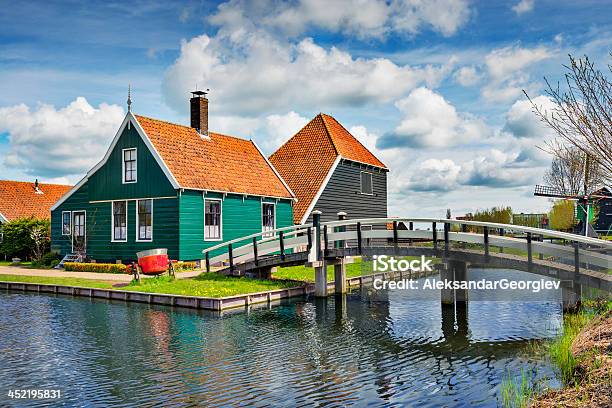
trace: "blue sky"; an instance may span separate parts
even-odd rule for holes
[[[493,205],[510,205],[518,211],[544,211],[551,204],[530,194],[551,159],[537,148],[553,135],[537,122],[522,94],[523,88],[544,107],[551,103],[543,94],[542,77],[561,80],[568,53],[589,56],[601,67],[610,62],[607,55],[612,46],[612,1],[569,1],[517,0],[506,2],[454,0],[350,0],[342,2],[314,0],[252,2],[236,0],[224,2],[192,1],[75,2],[0,2],[0,178],[75,182],[102,156],[123,117],[128,83],[132,85],[136,113],[187,124],[188,96],[195,86],[211,88],[211,129],[256,140],[269,154],[319,111],[332,114],[390,167],[390,215],[443,215],[449,206],[456,215]]]

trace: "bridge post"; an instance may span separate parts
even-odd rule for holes
[[[335,293],[338,294],[343,294],[347,292],[346,269],[346,263],[344,258],[340,258],[334,265],[334,271]]]
[[[445,252],[445,256],[448,256],[450,244],[449,239],[449,234],[450,224],[445,222],[444,225],[444,238],[445,246],[444,248]]]
[[[347,213],[342,211],[337,213],[338,219],[339,221],[343,221],[346,219]],[[335,242],[335,247],[338,248],[344,248],[345,246],[345,242],[344,240],[340,240]],[[340,226],[339,228],[338,226],[336,232],[345,232],[346,230],[346,226]]]
[[[484,243],[485,259],[487,263],[489,260],[489,230],[487,226],[486,225],[483,229],[484,239]]]
[[[449,259],[447,268],[441,270],[440,275],[442,281],[467,281],[467,263],[462,261],[450,260]],[[442,305],[452,305],[456,303],[465,303],[468,299],[468,294],[467,289],[463,290],[464,289],[441,289],[441,301]]]
[[[320,223],[321,211],[316,210],[312,212],[313,218],[313,226],[315,229],[315,240],[313,248],[315,252],[313,262],[315,269],[315,297],[327,297],[327,270],[321,251],[321,227]]]
[[[434,251],[437,251],[437,231],[436,222],[433,222],[432,225],[432,233],[433,247]]]
[[[394,254],[397,255],[398,251],[398,226],[397,221],[393,221],[393,225],[392,223],[393,229],[393,238]]]
[[[533,259],[532,252],[532,236],[531,232],[527,232],[526,236],[527,240],[528,263],[528,268],[531,272]]]
[[[576,282],[572,281],[562,281],[561,285],[562,295],[562,306],[564,312],[576,312],[581,304],[582,290],[582,285]]]
[[[502,236],[502,238],[505,234],[504,228],[500,228],[499,231],[499,236]],[[505,247],[501,246],[499,248],[500,253],[504,253],[504,248]]]

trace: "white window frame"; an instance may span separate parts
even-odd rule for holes
[[[152,199],[143,199],[145,200],[138,199],[140,200],[136,200],[136,206],[135,210],[136,214],[135,218],[136,220],[136,242],[152,242],[153,240],[154,224],[154,200]],[[139,236],[139,218],[138,205],[139,201],[151,201],[151,238],[149,239],[140,239]]]
[[[264,204],[268,205],[272,205],[274,208],[273,216],[274,220],[273,230],[276,230],[277,220],[276,208],[277,209],[276,203],[272,202],[264,201],[261,202],[261,207],[260,211],[261,217],[262,233],[264,233],[264,223],[263,216],[264,216],[263,212]],[[275,232],[268,236],[264,234],[262,234],[262,238],[272,238],[276,236],[276,232]]]
[[[138,176],[138,167],[137,148],[135,147],[131,147],[133,148],[128,148],[122,149],[122,183],[125,184],[132,184],[137,182]],[[135,161],[135,179],[132,181],[126,181],[125,165],[126,161],[125,160],[125,152],[127,151],[131,151],[132,149],[135,153],[136,160]]]
[[[129,219],[128,214],[128,200],[118,200],[114,201],[111,201],[111,242],[127,242],[128,232]],[[114,219],[114,204],[117,202],[124,202],[125,204],[125,222],[126,230],[125,239],[115,239],[115,233],[114,235],[115,230]]]
[[[204,241],[223,241],[223,200],[219,198],[205,198],[204,201]],[[218,238],[208,238],[206,235],[206,203],[209,201],[214,201],[219,202],[220,206],[220,226],[219,224],[220,232],[220,237]]]
[[[373,173],[366,171],[361,171],[360,174],[360,194],[365,195],[373,196],[374,195],[373,180]],[[364,193],[363,191],[362,174],[367,174],[370,176],[371,184],[371,193]]]
[[[72,235],[72,212],[70,211],[62,211],[61,214],[61,235],[64,236],[68,236]],[[64,231],[64,214],[67,214],[65,213],[69,214],[69,229],[68,227],[69,233],[66,234]]]

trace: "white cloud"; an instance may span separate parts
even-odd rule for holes
[[[478,141],[482,141],[490,136],[490,130],[483,121],[466,113],[460,113],[440,95],[426,88],[421,87],[411,92],[407,97],[396,102],[396,107],[403,113],[404,117],[394,131],[380,138],[377,145],[382,148],[409,146],[416,147],[448,147]]]
[[[397,65],[385,58],[354,58],[348,53],[335,48],[325,49],[307,38],[295,43],[284,43],[261,31],[253,32],[235,32],[229,37],[219,34],[214,37],[203,35],[182,43],[180,56],[166,73],[162,87],[167,102],[178,110],[184,107],[186,95],[196,86],[211,88],[211,103],[220,115],[257,115],[276,112],[289,106],[293,109],[304,110],[321,110],[335,106],[354,106],[371,102],[378,103],[391,102],[422,82],[435,87],[450,68],[442,66],[413,67]]]
[[[485,58],[485,63],[488,75],[489,81],[482,89],[482,95],[486,100],[496,102],[509,102],[518,98],[522,94],[522,89],[532,87],[529,75],[523,70],[536,63],[549,58],[553,56],[553,52],[547,48],[542,46],[533,48],[523,48],[519,46],[510,46],[491,51]]]
[[[471,66],[466,66],[459,69],[455,72],[453,76],[456,82],[465,87],[474,85],[481,81],[481,75],[477,71],[475,67]]]
[[[307,124],[310,119],[304,117],[293,111],[291,111],[283,115],[276,114],[270,115],[265,118],[265,123],[264,128],[266,136],[263,148],[267,151],[272,152],[274,151]]]
[[[537,177],[536,173],[530,168],[515,166],[515,162],[519,157],[519,153],[515,152],[503,152],[497,149],[492,149],[484,155],[479,156],[467,162],[462,165],[460,184],[476,186],[485,186],[499,188],[506,188],[533,184],[534,178]]]
[[[391,8],[397,12],[392,18],[394,28],[399,31],[405,31],[411,33],[417,33],[421,25],[427,25],[447,36],[454,34],[460,27],[468,21],[470,14],[468,2],[464,0],[400,0],[391,3]]]
[[[458,187],[458,178],[461,172],[461,166],[457,165],[453,160],[447,159],[427,159],[417,167],[410,177],[405,187],[413,191],[449,191]]]
[[[217,12],[209,18],[209,22],[226,30],[236,31],[258,29],[294,36],[298,36],[313,28],[365,38],[381,38],[392,32],[414,34],[426,28],[439,32],[445,36],[451,36],[468,21],[471,12],[467,0],[432,0],[428,1],[416,0],[301,0],[290,2],[263,0],[256,2],[241,0],[231,0],[218,6]]]
[[[534,7],[535,0],[520,0],[517,4],[512,7],[512,10],[518,15],[520,15],[524,13],[532,11]]]
[[[15,166],[21,168],[24,173],[48,178],[81,175],[101,159],[117,130],[124,116],[124,110],[116,105],[100,104],[98,108],[92,107],[84,97],[78,97],[67,106],[59,109],[47,104],[40,104],[35,111],[23,104],[0,108],[0,132],[7,132],[9,136],[9,149],[3,163],[8,167]]]

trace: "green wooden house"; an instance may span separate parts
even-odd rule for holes
[[[200,260],[204,249],[228,240],[293,224],[293,212],[294,194],[254,142],[208,131],[208,101],[203,92],[195,92],[191,100],[191,126],[184,126],[135,115],[129,110],[103,159],[87,173],[84,178],[51,208],[51,229],[52,249],[62,254],[80,253],[98,262],[130,261],[136,259],[136,252],[156,248],[167,248],[170,259],[187,260]]]

